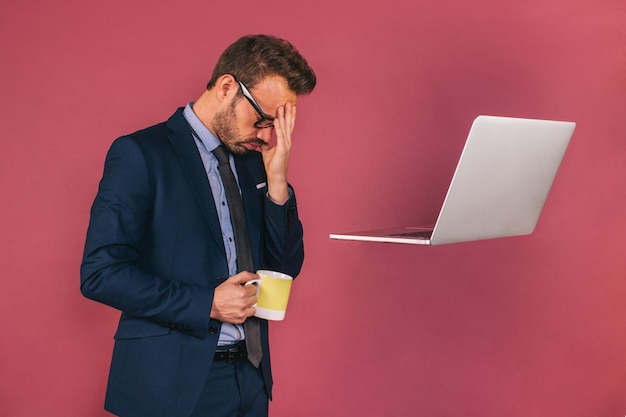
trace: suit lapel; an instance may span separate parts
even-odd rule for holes
[[[176,153],[185,172],[206,220],[209,226],[211,233],[222,253],[225,257],[225,251],[218,216],[210,187],[202,161],[187,122],[183,115],[181,107],[167,122],[167,126],[171,131],[168,138]]]

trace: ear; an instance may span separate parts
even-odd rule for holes
[[[225,74],[218,78],[215,86],[216,94],[218,101],[222,102],[232,100],[236,96],[239,89],[239,85],[233,75]]]

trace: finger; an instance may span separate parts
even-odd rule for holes
[[[285,127],[290,137],[293,132],[295,126],[296,116],[296,106],[289,103],[285,106],[285,119],[286,125]]]
[[[256,301],[257,300],[251,301],[249,300],[252,298],[256,298],[257,291],[257,287],[256,283],[251,285],[245,285],[242,287],[244,291],[244,295],[243,296],[247,301],[249,305],[253,305]]]
[[[254,306],[250,306],[252,307],[247,308],[244,313],[245,313],[246,317],[250,317],[255,315],[254,314],[256,313],[256,307]]]
[[[283,106],[282,105],[278,114],[280,118],[280,123],[284,138],[289,142],[293,128],[293,117],[292,106],[289,102]]]
[[[289,103],[287,103],[279,109],[278,113],[279,119],[279,127],[283,143],[289,148],[291,147],[292,134],[295,124],[295,106]]]
[[[280,106],[277,111],[277,117],[274,124],[275,128],[276,136],[277,141],[276,144],[281,149],[286,143],[288,141],[287,132],[285,128],[286,124],[285,119],[285,115],[284,106]]]
[[[289,105],[288,110],[286,114],[286,126],[285,128],[287,133],[289,146],[291,147],[292,139],[293,132],[295,128],[296,118],[296,109],[295,105]]]
[[[232,283],[242,285],[252,280],[257,278],[257,275],[251,272],[243,271],[227,279]]]
[[[285,118],[285,106],[279,106],[277,110],[277,116],[276,120],[278,123],[278,128],[283,137],[286,132],[285,129],[286,125]]]

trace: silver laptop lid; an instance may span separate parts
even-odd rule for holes
[[[558,169],[575,128],[575,123],[569,122],[490,116],[478,116],[474,121],[430,240],[432,245],[528,234],[533,232]]]

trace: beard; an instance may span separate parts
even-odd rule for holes
[[[235,112],[235,107],[238,101],[238,100],[232,103],[227,110],[217,113],[214,117],[212,124],[213,130],[218,139],[227,147],[231,153],[241,155],[245,154],[250,151],[242,144],[249,143],[254,143],[260,145],[265,143],[257,138],[253,138],[242,140],[237,124],[237,120]]]

